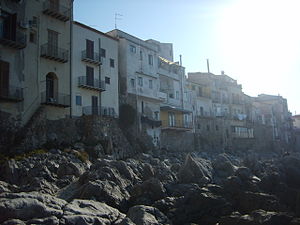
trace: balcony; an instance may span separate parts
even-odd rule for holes
[[[82,114],[85,115],[95,115],[109,117],[116,118],[117,116],[115,111],[114,108],[110,107],[106,107],[92,106],[84,106],[86,107],[82,107]]]
[[[45,92],[44,91],[41,95],[41,103],[45,105],[49,105],[58,107],[62,107],[65,108],[70,107],[71,100],[70,95],[59,93],[54,93],[53,97],[48,94]]]
[[[105,83],[104,81],[100,81],[97,79],[88,79],[88,77],[86,76],[81,76],[79,77],[78,78],[78,87],[79,87],[92,90],[101,91],[99,92],[105,91]]]
[[[13,35],[10,35],[6,33],[2,30],[2,32],[0,29],[0,44],[4,45],[5,46],[9,46],[7,47],[18,49],[22,49],[26,47],[26,34],[20,31],[15,31],[17,32]]]
[[[170,130],[187,131],[192,130],[193,126],[192,122],[185,122],[181,120],[172,120],[174,121],[163,120],[162,123],[162,128],[160,129],[165,130]]]
[[[150,117],[143,115],[141,117],[141,122],[149,125],[155,127],[160,127],[162,125],[162,121],[154,119]]]
[[[92,54],[88,54],[86,50],[83,50],[82,53],[81,59],[82,61],[97,65],[100,65],[101,63],[101,58],[99,54],[100,53],[95,53],[95,52]]]
[[[43,57],[47,59],[52,60],[63,63],[66,63],[68,60],[69,55],[69,51],[61,48],[59,48],[50,44],[46,43],[41,46],[41,57]]]
[[[62,21],[65,22],[69,20],[70,20],[70,8],[68,8],[59,4],[52,3],[51,1],[47,0],[46,0],[43,5],[43,13],[46,15],[50,16],[54,18]]]
[[[23,95],[23,89],[18,87],[10,86],[8,87],[0,87],[0,99],[2,100],[15,102],[19,102],[24,100]]]

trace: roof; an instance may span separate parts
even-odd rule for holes
[[[107,34],[100,31],[96,29],[81,23],[77,21],[73,21],[73,24],[75,24],[81,27],[92,31],[99,34],[107,37],[113,40],[118,41],[118,39]]]

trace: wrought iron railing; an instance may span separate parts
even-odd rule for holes
[[[164,120],[162,121],[162,125],[163,127],[174,128],[181,128],[192,129],[193,127],[193,126],[192,122],[190,122],[179,120]]]
[[[69,51],[65,49],[57,47],[57,46],[46,43],[41,46],[41,56],[45,57],[46,58],[52,59],[57,61],[66,62],[68,61],[69,53]]]
[[[115,108],[109,107],[92,106],[84,106],[86,107],[82,107],[82,114],[85,115],[99,115],[111,117],[116,117],[116,113],[114,109]]]
[[[0,29],[0,42],[5,45],[8,45],[12,47],[20,48],[24,48],[26,45],[27,41],[26,34],[22,32],[17,30],[14,34],[9,33],[5,32],[5,30],[4,29]]]
[[[90,79],[86,76],[82,76],[78,77],[78,86],[90,87],[92,88],[105,90],[105,83],[104,81],[100,81],[97,79]]]
[[[64,6],[60,4],[53,3],[49,0],[46,0],[43,5],[43,7],[44,13],[62,20],[65,21],[69,20],[70,16],[70,8]]]
[[[23,89],[18,87],[13,86],[5,87],[1,87],[0,85],[0,97],[2,98],[14,100],[23,100]]]
[[[41,102],[45,104],[61,106],[67,107],[70,106],[71,100],[70,95],[60,93],[56,93],[50,94],[46,92],[42,92],[41,97]]]
[[[85,50],[83,50],[82,53],[82,59],[83,61],[87,61],[92,63],[99,64],[101,63],[101,59],[100,54],[95,52],[91,53],[89,53]]]

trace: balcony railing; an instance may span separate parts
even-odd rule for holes
[[[16,35],[12,35],[7,33],[2,29],[2,31],[0,28],[0,44],[13,48],[17,49],[21,49],[26,47],[26,34],[25,34],[22,32],[17,30],[15,34]]]
[[[53,3],[51,1],[47,0],[46,0],[43,5],[43,13],[57,19],[62,21],[65,22],[69,20],[70,18],[70,8],[68,8],[62,5]]]
[[[162,121],[154,119],[154,118],[148,116],[142,115],[141,118],[141,122],[144,123],[148,124],[148,125],[156,127],[160,127],[162,125]]]
[[[87,51],[85,50],[82,51],[82,55],[81,57],[82,61],[83,61],[97,65],[100,65],[101,63],[101,59],[100,54],[95,52],[91,54],[87,53]]]
[[[88,77],[86,76],[81,76],[79,77],[78,78],[78,87],[89,89],[100,91],[105,91],[105,83],[104,81],[100,81],[97,79],[88,79]]]
[[[44,91],[41,95],[41,103],[43,104],[55,106],[60,107],[70,107],[71,100],[70,95],[59,93],[55,93],[52,95],[50,95],[45,92]]]
[[[106,107],[92,106],[84,106],[86,107],[82,107],[82,114],[85,115],[96,115],[100,116],[101,115],[103,116],[116,118],[117,116],[116,112],[115,112],[114,108],[110,107]]]
[[[171,121],[167,120],[163,120],[162,123],[162,129],[167,129],[184,130],[191,130],[193,127],[192,122],[188,122],[180,120],[175,120]]]
[[[43,57],[52,60],[57,61],[62,63],[66,63],[68,60],[69,55],[69,51],[58,47],[50,44],[48,43],[41,45],[41,57]]]
[[[18,87],[10,86],[8,87],[0,87],[0,99],[5,100],[19,102],[19,101],[23,101],[23,89]]]

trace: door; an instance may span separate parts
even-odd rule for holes
[[[9,63],[4,61],[0,61],[0,96],[3,97],[8,97],[9,95]]]
[[[90,40],[86,40],[86,57],[90,59],[94,59],[94,42]]]
[[[47,75],[46,82],[46,94],[47,98],[46,102],[47,101],[53,102],[54,100],[54,82],[53,78],[49,76],[49,78]]]
[[[49,55],[54,57],[58,57],[58,33],[54,31],[50,30],[48,30],[48,53]]]
[[[94,68],[87,66],[86,69],[86,85],[91,86],[93,87],[94,85]]]
[[[54,11],[58,12],[59,10],[59,0],[50,0],[50,7],[49,8]]]
[[[92,96],[92,115],[99,115],[98,108],[98,97],[96,96]]]

